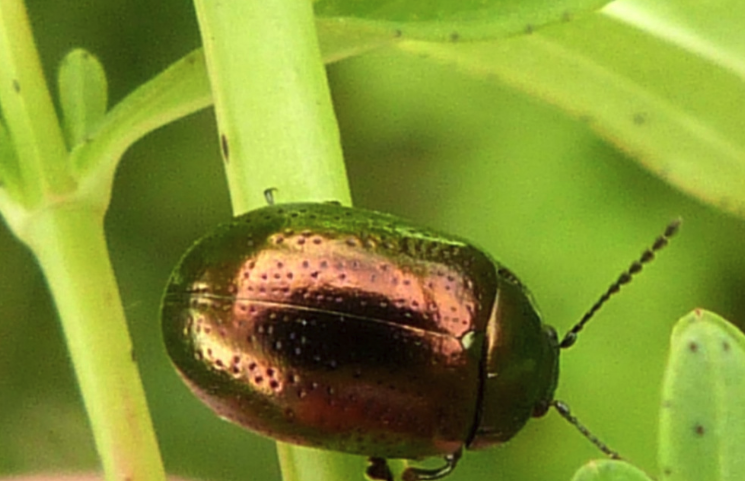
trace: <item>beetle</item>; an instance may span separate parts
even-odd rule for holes
[[[403,473],[404,481],[436,480],[452,472],[465,449],[479,449],[508,441],[533,417],[543,416],[552,406],[609,456],[619,457],[578,423],[564,403],[553,399],[558,380],[560,349],[570,347],[589,319],[616,292],[647,264],[677,231],[681,221],[673,221],[651,247],[618,278],[588,312],[560,341],[554,328],[542,322],[529,291],[514,273],[464,239],[417,225],[387,214],[328,203],[272,204],[237,217],[205,236],[187,251],[172,274],[165,291],[161,313],[164,342],[172,362],[193,392],[220,416],[256,432],[284,442],[369,456],[368,476],[376,480],[394,479],[385,459],[443,456],[444,466],[433,469],[409,466]]]

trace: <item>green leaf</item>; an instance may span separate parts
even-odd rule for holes
[[[664,27],[641,30],[642,18],[620,10],[615,2],[609,13],[593,15],[567,25],[547,28],[528,36],[515,37],[497,42],[462,44],[431,44],[419,42],[400,42],[401,49],[456,65],[472,73],[494,77],[565,109],[650,170],[681,190],[728,211],[745,217],[745,113],[741,107],[745,94],[745,69],[724,63],[716,54],[724,49],[697,50],[682,37],[676,40]],[[727,18],[730,6],[737,11],[734,0],[709,4],[709,9]],[[644,25],[650,25],[652,12],[648,12]]]
[[[383,37],[400,36],[404,38],[440,41],[470,40],[501,37],[532,30],[543,25],[569,19],[579,14],[597,9],[609,2],[605,0],[406,0],[320,0],[315,5],[316,15],[322,19],[335,21],[339,26],[348,28],[350,33],[357,31],[376,32]]]
[[[70,149],[84,140],[99,123],[105,115],[107,106],[107,81],[103,67],[96,57],[83,49],[77,49],[68,53],[61,63],[58,74],[58,83],[62,117],[63,130],[67,144]]]
[[[397,35],[383,28],[359,28],[346,22],[335,19],[316,18],[319,45],[324,58],[324,63],[329,64],[346,58],[353,57],[374,49],[399,40]]]
[[[622,461],[608,460],[596,460],[588,463],[577,471],[571,481],[651,481],[650,477],[640,470],[632,465]]]
[[[715,314],[697,309],[680,320],[673,330],[669,359],[664,380],[659,439],[659,461],[662,481],[740,481],[745,479],[745,457],[742,453],[745,439],[745,336],[735,327]]]
[[[204,59],[201,51],[197,49],[171,65],[164,71],[135,90],[108,112],[90,137],[90,141],[80,144],[73,150],[71,158],[78,174],[83,175],[95,171],[97,176],[103,176],[109,180],[100,183],[91,178],[87,180],[98,189],[109,188],[120,157],[129,146],[146,134],[158,128],[210,105],[211,97]]]
[[[745,32],[742,28],[741,19],[745,17],[745,3],[732,0],[713,2],[702,2],[695,0],[624,0],[610,4],[604,12],[677,45],[683,46],[688,50],[712,59],[722,66],[742,75],[745,71]]]

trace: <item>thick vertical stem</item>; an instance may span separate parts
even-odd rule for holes
[[[275,0],[228,2],[195,0],[218,122],[222,151],[227,173],[234,213],[238,214],[265,204],[264,191],[273,187],[276,202],[335,200],[347,205],[351,203],[336,122],[316,33],[311,1],[305,0]],[[285,479],[297,481],[355,479],[361,475],[362,464],[358,458],[326,452],[295,448],[279,444],[280,460]]]
[[[165,476],[151,422],[113,271],[109,261],[104,234],[102,216],[86,209],[72,207],[51,209],[36,215],[28,233],[31,246],[40,263],[55,300],[95,438],[96,444],[108,481],[164,481]]]
[[[275,196],[279,202],[294,200],[337,200],[346,204],[350,202],[338,131],[322,59],[316,36],[311,2],[304,0],[277,0],[230,2],[196,0],[197,9],[218,122],[221,144],[227,172],[234,212],[241,213],[264,203],[263,190],[277,188]]]

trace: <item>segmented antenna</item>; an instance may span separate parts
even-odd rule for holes
[[[593,444],[601,451],[612,459],[622,459],[618,453],[610,448],[596,437],[583,425],[578,421],[576,417],[572,415],[568,406],[562,402],[555,400],[551,402],[551,406],[555,408],[563,418],[565,418],[568,422],[574,426]]]
[[[658,237],[654,242],[651,247],[645,250],[638,260],[634,261],[628,269],[619,276],[619,277],[598,300],[585,314],[582,318],[564,337],[560,345],[562,349],[570,347],[575,343],[579,332],[583,329],[586,324],[603,305],[608,301],[610,297],[617,293],[623,285],[627,284],[632,280],[633,276],[639,273],[642,269],[644,265],[650,263],[655,257],[655,253],[668,245],[670,238],[678,232],[682,220],[679,218],[670,223],[666,228],[663,234]]]

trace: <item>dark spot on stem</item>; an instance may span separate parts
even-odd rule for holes
[[[450,39],[452,42],[456,42],[460,40],[460,34],[457,32],[452,32],[450,35]]]
[[[694,353],[698,351],[699,347],[699,346],[697,343],[692,341],[692,342],[689,343],[689,350]]]
[[[632,119],[634,124],[637,125],[642,125],[646,123],[647,119],[647,115],[644,113],[638,113],[634,114]]]
[[[21,89],[20,84],[17,79],[13,79],[13,83],[12,81],[14,91],[19,94]]]
[[[694,426],[694,431],[696,435],[701,436],[703,436],[705,433],[705,428],[700,424],[696,424],[695,428]]]
[[[220,138],[221,138],[221,146],[223,157],[226,163],[229,163],[229,145],[228,140],[225,134],[222,134]]]

